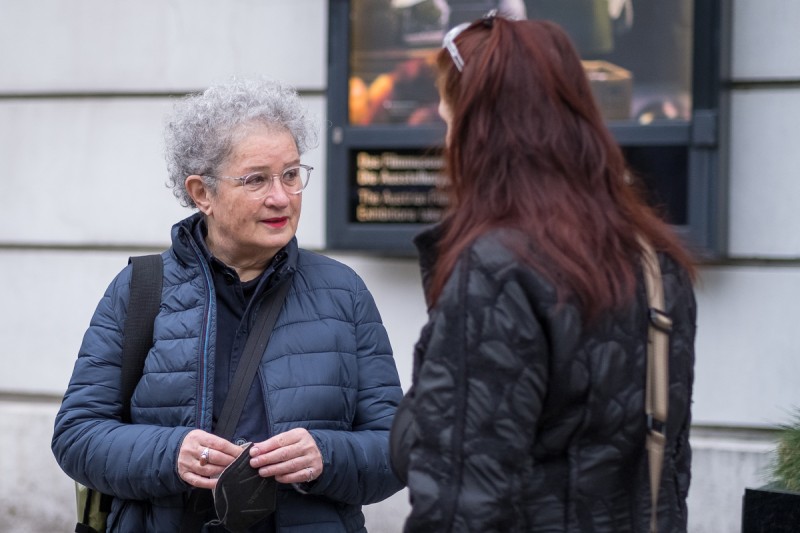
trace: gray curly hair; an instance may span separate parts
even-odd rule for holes
[[[165,152],[168,174],[168,185],[183,206],[195,208],[195,203],[185,189],[185,178],[190,175],[210,176],[215,175],[231,153],[244,127],[257,124],[288,131],[294,139],[300,155],[317,144],[317,132],[299,96],[295,90],[278,82],[264,79],[234,79],[228,82],[210,87],[201,93],[188,95],[177,102],[167,120],[165,130]],[[205,178],[206,185],[212,192],[216,192],[216,180]]]

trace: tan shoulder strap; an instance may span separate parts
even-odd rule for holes
[[[648,426],[646,445],[648,454],[651,491],[651,516],[650,529],[651,533],[657,533],[657,519],[658,499],[663,463],[666,438],[665,434],[668,411],[669,388],[668,359],[669,335],[673,321],[664,313],[664,297],[661,273],[657,255],[649,242],[641,237],[639,240],[643,250],[642,262],[649,307],[649,319],[646,392],[645,397],[645,409]]]

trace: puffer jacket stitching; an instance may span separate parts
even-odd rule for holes
[[[665,274],[665,284],[668,300],[671,299],[673,307],[679,305],[689,307],[675,307],[675,311],[679,320],[684,322],[684,326],[677,336],[678,338],[671,352],[672,357],[681,356],[680,354],[687,353],[691,355],[694,330],[694,310],[693,295],[688,278],[674,263],[666,261],[661,256],[662,268]],[[646,320],[642,318],[647,313],[640,313],[635,309],[631,309],[633,323],[628,319],[623,328],[616,331],[610,331],[611,337],[608,339],[614,339],[620,332],[625,335],[618,340],[625,345],[629,345],[635,342],[637,346],[644,343],[643,339],[640,340],[639,330],[645,327]],[[587,483],[602,479],[596,474],[587,478],[584,472],[584,465],[591,465],[596,456],[589,455],[580,457],[575,466],[574,471],[580,473],[576,478],[576,490]],[[486,263],[492,263],[492,253],[497,253],[497,247],[487,246],[488,238],[473,245],[477,258],[481,259],[481,267]],[[538,293],[536,296],[542,317],[546,325],[550,323],[548,316],[552,312],[553,300],[549,300],[549,296],[542,298],[544,294],[535,289]],[[688,400],[687,396],[691,390],[691,378],[689,383],[681,382],[677,384],[678,388],[671,387],[671,394],[677,394],[676,399],[686,405]],[[668,452],[677,445],[676,439],[680,439],[684,442],[687,442],[685,432],[678,428],[673,428],[674,434],[668,448]],[[636,424],[639,425],[643,417],[639,416],[639,409],[637,408],[631,411],[628,416],[629,420],[637,420]],[[563,343],[564,339],[560,337],[561,333],[553,329],[554,339],[548,339],[548,344],[555,343]],[[424,340],[424,345],[418,346],[418,351],[421,355],[425,351],[427,346],[437,341],[433,338]],[[617,410],[627,405],[627,403],[621,403],[622,397],[617,398],[612,395],[609,399],[614,404],[618,404]],[[691,374],[691,361],[687,360],[680,360],[675,363],[680,367],[685,367],[688,365],[687,371]],[[646,509],[644,505],[637,505],[638,511],[633,514],[644,518]],[[569,530],[574,526],[567,526],[567,516],[562,516],[561,523],[565,530]],[[679,410],[671,422],[674,427],[676,421],[683,417],[684,413]],[[685,530],[685,520],[676,530]],[[560,429],[556,426],[559,431],[569,430],[569,426],[564,426]],[[615,439],[607,439],[609,445],[614,445]],[[592,416],[604,416],[602,410]],[[626,446],[633,446],[634,450],[638,450],[638,445],[634,444],[630,444]],[[668,517],[664,517],[663,523],[667,523],[671,521]],[[688,466],[688,446],[686,449],[686,463]],[[426,258],[421,257],[421,265],[425,264]],[[563,392],[555,391],[552,393],[558,396]],[[640,363],[638,372],[643,371],[643,367]],[[620,435],[625,439],[631,438],[625,434]],[[585,368],[587,372],[592,369],[591,365]],[[639,526],[633,526],[632,531],[638,530]],[[592,342],[605,342],[601,338]],[[551,507],[551,513],[559,507]],[[592,513],[596,512],[602,508],[597,507]],[[587,377],[588,383],[592,383],[592,379]],[[636,349],[638,353],[642,351],[641,347]],[[575,421],[572,421],[573,427],[573,431],[578,428],[574,428]],[[677,279],[675,277],[675,273],[679,273]],[[622,410],[627,413],[628,409],[626,408]],[[625,331],[629,328],[634,328],[630,331]],[[561,502],[563,505],[571,502]],[[430,329],[426,326],[423,331]],[[642,441],[642,454],[643,452],[643,439]],[[491,296],[486,298],[491,301]],[[584,426],[583,421],[579,426]],[[591,386],[586,390],[592,390]],[[688,425],[688,419],[684,421]],[[606,512],[612,512],[611,508]],[[682,519],[678,517],[678,523]],[[602,417],[596,420],[602,420]],[[640,302],[637,306],[641,306]],[[625,422],[629,424],[633,422]],[[679,433],[683,433],[682,437]],[[562,510],[567,510],[562,507]],[[622,526],[624,531],[625,526]],[[499,240],[495,238],[494,241]],[[677,465],[670,465],[673,467]]]
[[[195,283],[198,275],[202,276],[200,269],[197,264],[191,266],[185,262],[188,258],[190,263],[197,260],[196,257],[190,258],[185,255],[181,258],[174,247],[164,254],[167,265],[165,269],[165,281],[164,298],[162,298],[162,309],[163,313],[161,317],[170,320],[170,326],[162,325],[161,335],[169,331],[169,338],[158,338],[158,332],[156,336],[156,344],[162,343],[160,349],[164,349],[166,343],[182,339],[180,346],[182,350],[193,343],[197,343],[199,336],[190,334],[189,330],[183,331],[183,323],[174,321],[175,318],[182,320],[191,315],[192,311],[203,303],[193,301],[201,286]],[[328,283],[335,280],[334,285],[341,283],[340,287],[332,287],[330,293],[336,292],[342,294],[354,294],[354,291],[347,291],[346,284],[350,284],[354,290],[356,285],[364,286],[355,282],[356,276],[352,269],[327,258],[315,258],[316,254],[308,253],[298,260],[305,263],[306,267],[311,264],[323,264],[323,271],[315,273],[311,288],[322,279],[328,279]],[[354,435],[352,445],[361,446],[361,441],[374,440],[380,435],[387,436],[392,416],[381,413],[375,413],[381,415],[371,422],[371,426],[358,438]],[[368,371],[363,377],[366,383],[370,383],[376,377],[381,377],[380,381],[389,387],[381,397],[381,404],[385,404],[388,409],[392,400],[395,406],[401,395],[399,384],[396,373],[392,376],[370,376]],[[142,415],[146,421],[153,418],[148,413],[163,413],[174,418],[174,414],[170,415],[169,411],[177,412],[169,405],[173,402],[167,402],[155,407],[139,404],[136,408],[141,419]],[[385,480],[380,482],[380,488],[375,484],[370,489],[370,498],[383,498],[394,492],[400,488],[396,481]],[[126,269],[112,282],[111,287],[101,302],[111,302],[112,295],[120,293],[122,297],[123,307],[127,298],[125,290],[120,290],[120,280],[126,281],[129,277]],[[385,332],[377,331],[377,340],[380,347],[385,349],[375,353],[375,357],[391,357],[391,352]],[[374,307],[374,302],[367,301],[364,305],[370,319],[363,322],[369,325],[370,331],[376,327],[382,327],[379,320],[373,320],[370,315],[378,311]],[[66,439],[59,439],[58,420],[56,434],[54,438],[54,451],[57,457],[62,456],[60,445],[62,441],[66,444]],[[178,428],[179,438],[175,441],[174,450],[178,449],[180,443],[191,428]],[[105,305],[118,317],[123,315],[117,313],[119,298],[114,305]],[[364,468],[371,468],[371,462],[375,459],[364,455]],[[350,504],[342,504],[350,509],[349,514],[357,513],[358,505]],[[173,311],[169,309],[170,303],[164,304],[164,299],[179,304]],[[368,475],[374,480],[376,475],[389,469],[378,469]],[[163,377],[168,371],[170,376],[177,375],[173,369],[164,371],[160,373]],[[173,235],[181,240],[183,245],[187,244],[181,237],[181,232],[179,231]],[[150,372],[151,378],[157,377],[160,372],[156,368],[154,372]],[[169,463],[174,467],[176,461],[173,458],[164,462]],[[180,403],[177,407],[179,411],[185,409],[186,405]],[[174,474],[174,468],[170,468],[174,480],[180,479]],[[161,430],[176,433],[173,429],[165,427]],[[331,441],[330,445],[340,446],[339,439],[335,442]],[[187,369],[178,373],[186,375],[191,371]],[[372,388],[366,388],[362,392],[367,395]],[[122,467],[128,470],[132,465],[128,463]],[[111,323],[119,324],[119,319],[112,319]],[[328,443],[324,442],[321,447],[324,451]],[[187,298],[185,290],[192,291]],[[210,330],[204,335],[207,337],[212,334]],[[203,317],[208,317],[208,312],[202,313]],[[354,518],[353,525],[360,521]],[[294,526],[290,526],[286,531],[291,531]],[[175,296],[180,296],[180,300],[174,300]],[[126,528],[125,524],[120,524],[120,528]],[[102,469],[107,472],[113,471],[106,468]],[[325,287],[320,287],[319,291],[324,291]],[[94,328],[98,326],[93,319]],[[370,436],[367,431],[371,432],[375,436]],[[177,289],[178,293],[169,293]],[[339,454],[341,459],[346,454]],[[346,390],[354,390],[351,386]],[[71,466],[68,471],[74,471]],[[78,453],[77,447],[73,452]],[[300,498],[295,494],[294,499]],[[182,317],[181,313],[188,313]],[[179,485],[184,486],[181,480]],[[380,368],[386,368],[382,364]],[[363,523],[363,517],[359,520]],[[210,348],[208,343],[206,348]],[[187,268],[191,270],[183,270]]]
[[[205,289],[204,296],[205,311],[201,327],[201,341],[199,362],[201,366],[200,377],[197,384],[197,396],[200,400],[196,404],[195,426],[207,431],[211,430],[211,419],[205,416],[206,412],[206,403],[209,395],[206,389],[209,383],[208,368],[209,356],[210,330],[209,325],[213,311],[213,301],[214,290],[208,265],[203,261],[201,252],[185,227],[180,230],[186,235],[186,239],[202,271]]]
[[[460,344],[455,345],[453,352],[457,363],[456,384],[455,392],[456,396],[455,425],[451,438],[451,446],[453,450],[453,463],[462,464],[466,411],[466,403],[469,374],[464,355],[464,348],[467,342],[466,317],[466,308],[458,316],[457,331],[461,332]],[[462,468],[454,469],[455,479],[451,481],[452,490],[448,494],[448,498],[444,501],[443,517],[443,524],[447,527],[446,531],[453,531],[455,526],[454,517],[458,505],[459,493],[462,489]],[[458,290],[460,294],[466,295],[469,281],[469,275],[470,255],[466,254],[459,269]]]

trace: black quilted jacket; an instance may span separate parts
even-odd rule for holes
[[[459,262],[416,345],[413,386],[400,406],[393,429],[392,460],[399,477],[407,480],[413,509],[404,528],[408,532],[646,532],[650,516],[649,486],[645,445],[644,388],[648,321],[646,297],[642,280],[634,304],[588,328],[574,305],[557,305],[554,288],[536,272],[520,264],[496,231],[477,240]],[[685,271],[665,256],[660,256],[667,311],[674,321],[670,352],[670,401],[665,464],[659,499],[659,532],[686,532],[691,453],[688,440],[693,372],[696,306],[691,283]],[[435,233],[427,232],[417,239],[425,280]]]

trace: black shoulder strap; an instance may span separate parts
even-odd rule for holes
[[[278,316],[291,284],[291,278],[276,288],[272,293],[267,295],[259,308],[254,327],[248,336],[243,353],[230,385],[229,391],[220,413],[217,427],[214,433],[227,439],[232,438],[248,395],[259,364],[262,358]]]
[[[254,326],[247,339],[243,353],[233,377],[228,394],[223,404],[214,434],[230,440],[235,431],[259,364],[262,358],[275,324],[292,282],[291,277],[266,295],[258,310]],[[200,530],[204,522],[203,517],[205,512],[213,507],[211,491],[206,489],[193,489],[185,505],[180,533],[192,533]]]
[[[131,398],[134,390],[142,375],[145,358],[153,342],[154,321],[160,306],[163,281],[163,264],[160,254],[130,257],[132,272],[128,310],[123,333],[122,362],[122,382],[121,386],[123,405],[123,421],[129,422]]]

